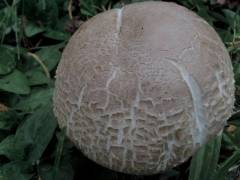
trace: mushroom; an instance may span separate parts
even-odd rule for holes
[[[186,160],[191,156],[204,144],[217,134],[222,131],[227,119],[231,116],[234,104],[234,82],[232,66],[227,50],[215,31],[207,22],[191,11],[174,3],[162,2],[143,2],[128,5],[120,9],[115,9],[100,13],[83,24],[71,38],[64,51],[56,73],[56,88],[54,94],[54,111],[61,128],[66,128],[66,134],[81,151],[90,159],[103,166],[119,172],[142,175],[155,174],[178,165]]]

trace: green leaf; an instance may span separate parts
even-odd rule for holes
[[[25,34],[27,37],[31,37],[44,31],[44,28],[40,27],[33,23],[28,23],[25,29],[23,30],[25,30]]]
[[[0,155],[5,155],[7,158],[12,159],[16,157],[16,155],[13,155],[15,152],[13,148],[12,148],[14,145],[14,137],[15,136],[11,135],[7,137],[0,143]],[[21,158],[20,156],[19,158]]]
[[[14,7],[12,6],[6,6],[5,8],[1,10],[0,15],[0,28],[1,38],[3,38],[3,37],[11,32],[12,29],[13,31],[14,25],[16,28],[16,11]]]
[[[108,4],[110,0],[83,0],[81,1],[81,5],[80,9],[82,14],[83,15],[87,17],[90,17],[95,15],[97,14],[99,10],[103,10],[104,6],[105,8],[107,4]]]
[[[65,134],[65,130],[64,130],[59,134],[57,134],[58,144],[55,153],[55,161],[53,166],[48,165],[44,165],[40,167],[40,177],[45,180],[56,180],[54,179],[61,180],[73,180],[73,174],[74,176],[73,168],[70,162],[72,161],[72,156],[69,155],[69,146],[66,146]]]
[[[50,103],[39,109],[33,114],[28,117],[22,125],[18,128],[16,133],[14,136],[10,136],[3,140],[0,144],[0,154],[5,156],[12,160],[25,160],[30,165],[34,164],[39,159],[49,143],[54,133],[55,129],[57,125],[55,118],[52,111],[52,106]]]
[[[38,0],[38,3],[36,4],[37,12],[38,10],[37,14],[47,26],[54,26],[58,19],[59,12],[58,11],[58,7],[56,1],[54,1]]]
[[[14,111],[9,111],[5,112],[0,112],[0,130],[9,130],[17,124],[18,120],[17,113]]]
[[[60,136],[58,136],[58,145],[56,151],[56,155],[54,164],[53,173],[53,178],[55,179],[59,174],[59,168],[62,156],[64,144],[65,138],[65,134],[66,130],[65,128],[62,132],[61,130]]]
[[[54,69],[58,63],[60,59],[61,55],[60,51],[56,48],[43,48],[37,52],[36,53],[36,54],[41,59],[48,69],[50,71]]]
[[[96,7],[94,3],[94,0],[85,0],[81,1],[81,13],[85,16],[95,16],[93,15],[97,14]]]
[[[233,38],[233,35],[230,30],[226,30],[217,28],[216,29],[222,40],[226,43],[227,42],[231,42]]]
[[[19,110],[26,112],[30,112],[42,107],[51,102],[52,98],[53,89],[51,88],[35,88],[37,89],[33,89],[32,93],[29,96],[23,97],[20,99],[19,103],[15,104],[17,105],[13,107],[16,109]]]
[[[26,72],[26,75],[28,79],[30,87],[31,86],[40,85],[47,84],[51,81],[50,80],[46,75],[47,74],[42,73],[44,72],[39,69],[35,69],[37,68],[33,69],[32,69]]]
[[[67,30],[66,32],[66,26],[67,28],[69,25],[69,17],[67,16],[63,16],[62,18],[58,19],[58,20],[55,25],[54,28],[56,30],[64,33],[64,34],[66,33],[66,37],[67,39],[70,38],[70,34]]]
[[[66,32],[59,31],[51,29],[48,29],[44,35],[45,37],[50,38],[56,40],[65,41],[63,40],[68,40],[70,36],[70,34]]]
[[[237,13],[229,9],[225,9],[223,10],[222,10],[226,17],[226,19],[230,19],[228,20],[232,19],[237,18],[235,17],[239,15],[235,14]]]
[[[193,157],[191,161],[189,177],[189,180],[211,180],[213,175],[213,172],[216,170],[219,157],[220,150],[221,144],[222,135],[220,135],[218,136],[209,142],[204,146],[199,149],[198,151]]]
[[[0,167],[0,179],[3,180],[27,180],[31,179],[32,175],[27,174],[24,172],[23,171],[23,166],[26,164],[19,162],[11,162],[7,164]]]
[[[9,49],[5,47],[1,46],[0,47],[0,75],[3,75],[8,73],[12,71],[16,65],[16,62],[14,53]]]
[[[16,141],[18,142],[22,141],[22,137],[26,138],[26,139],[30,138],[31,144],[29,151],[28,157],[27,159],[30,164],[34,163],[38,160],[39,160],[43,153],[53,136],[56,126],[57,128],[57,123],[54,115],[52,111],[52,106],[49,104],[47,105],[36,112],[29,118],[27,120],[24,125],[21,129],[17,131],[16,136]]]
[[[103,10],[104,6],[105,8],[106,6],[110,1],[111,0],[82,0],[81,3],[81,8],[80,6],[81,14],[87,17],[89,17],[93,16],[97,14],[99,10]]]
[[[20,71],[15,69],[11,74],[6,75],[1,78],[0,79],[0,89],[4,91],[11,92],[17,94],[28,94],[30,93],[30,89],[28,81],[25,75]]]

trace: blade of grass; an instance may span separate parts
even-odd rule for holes
[[[14,12],[15,16],[15,19],[14,17],[15,21],[15,26],[16,26],[14,31],[15,33],[16,42],[17,48],[17,59],[20,60],[20,41],[18,33],[18,28],[19,28],[18,24],[17,9],[17,5],[15,5],[14,8],[15,14]]]
[[[61,158],[63,150],[64,143],[65,137],[65,129],[63,129],[60,134],[59,140],[56,152],[56,156],[54,164],[53,179],[53,180],[57,179],[58,171],[60,166]]]
[[[236,150],[240,150],[240,146],[239,145],[234,143],[234,141],[230,135],[225,133],[223,135],[224,140],[229,144]]]
[[[240,151],[235,151],[232,156],[223,162],[217,170],[214,175],[214,178],[213,179],[221,180],[224,179],[229,171],[229,169],[235,165],[236,165],[236,163],[240,162]]]
[[[212,179],[213,173],[213,171],[217,168],[217,164],[219,157],[220,150],[222,137],[222,133],[221,135],[219,135],[204,146],[201,148],[199,150],[193,157],[191,161],[190,169],[189,180],[208,180]]]
[[[11,5],[10,7],[9,4],[6,4],[6,5],[8,9],[7,9],[5,14],[4,15],[4,16],[1,21],[0,23],[0,27],[3,28],[1,26],[4,26],[4,21],[8,22],[10,17],[11,17],[11,14],[9,9],[11,9]],[[1,36],[1,44],[3,44],[5,37],[5,36],[6,35],[4,31]]]
[[[43,69],[47,77],[50,78],[50,74],[46,66],[42,61],[36,54],[29,52],[27,54],[32,57],[33,57],[33,59],[37,61]]]

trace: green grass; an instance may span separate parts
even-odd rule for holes
[[[56,180],[89,179],[117,179],[180,180],[184,179],[195,180],[234,180],[240,173],[240,66],[240,8],[217,4],[216,0],[176,0],[175,2],[183,5],[196,12],[211,24],[219,34],[229,50],[234,68],[236,84],[236,97],[235,114],[229,119],[223,134],[212,140],[198,151],[191,160],[175,168],[154,176],[142,177],[132,176],[114,172],[97,165],[83,156],[64,135],[64,130],[60,131],[52,111],[52,95],[54,87],[54,74],[63,49],[71,35],[82,22],[102,11],[135,2],[140,0],[81,0],[80,4],[75,0],[37,0],[33,1],[27,0],[1,0],[0,5],[0,119],[0,180]]]

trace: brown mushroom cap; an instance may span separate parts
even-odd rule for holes
[[[117,171],[134,174],[153,174],[175,166],[185,161],[202,145],[222,130],[226,121],[231,115],[234,103],[234,80],[231,62],[227,51],[217,34],[211,26],[201,18],[187,9],[173,3],[161,2],[143,2],[126,6],[121,9],[114,9],[97,15],[83,24],[70,40],[63,53],[62,58],[57,70],[56,81],[56,89],[54,95],[54,111],[61,128],[66,127],[67,135],[86,156],[99,164]]]

